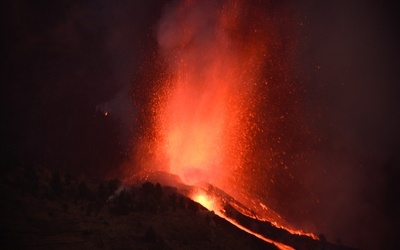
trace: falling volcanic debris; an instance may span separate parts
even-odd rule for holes
[[[187,183],[206,181],[223,186],[231,174],[241,170],[248,146],[249,124],[246,117],[254,112],[251,101],[255,83],[259,81],[259,72],[266,54],[265,41],[265,28],[255,24],[243,25],[245,19],[253,14],[238,1],[221,2],[205,1],[187,1],[175,6],[171,6],[161,21],[158,32],[158,39],[160,46],[160,52],[167,64],[168,79],[162,92],[158,93],[161,97],[157,107],[155,126],[158,133],[156,140],[156,157],[167,167],[167,171],[178,175]]]
[[[252,209],[268,211],[268,207],[264,203],[270,187],[265,186],[265,179],[273,183],[280,172],[285,172],[298,158],[292,147],[292,140],[301,141],[301,133],[292,130],[287,124],[282,128],[282,121],[290,120],[293,115],[289,113],[296,103],[295,89],[290,81],[288,63],[293,52],[296,34],[287,13],[273,4],[268,6],[269,15],[254,2],[250,1],[177,1],[167,5],[158,26],[157,32],[158,50],[153,57],[153,80],[149,103],[142,111],[146,121],[136,154],[138,163],[147,171],[161,170],[179,176],[184,183],[191,185],[202,182],[210,183],[225,190]],[[283,225],[288,226],[281,217],[271,211],[265,219]],[[276,93],[268,90],[268,85],[273,85]],[[292,174],[286,174],[289,178],[293,179]],[[282,24],[286,30],[280,31]],[[286,32],[293,32],[287,37]],[[290,135],[290,140],[284,141]]]

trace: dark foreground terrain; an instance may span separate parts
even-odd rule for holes
[[[119,180],[91,180],[66,173],[51,172],[45,168],[38,168],[28,164],[5,174],[1,178],[0,188],[1,192],[0,227],[2,238],[1,245],[3,249],[278,249],[275,245],[263,241],[239,229],[228,222],[189,199],[179,194],[175,188],[149,182],[145,182],[138,186],[130,186],[122,184]],[[321,241],[317,249],[347,249]]]

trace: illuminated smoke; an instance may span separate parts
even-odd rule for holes
[[[253,209],[262,209],[259,204],[266,204],[270,209],[267,213],[273,215],[269,220],[284,222],[272,210],[286,209],[288,202],[295,196],[299,186],[291,171],[294,165],[300,165],[305,150],[303,129],[296,121],[299,111],[295,88],[289,75],[289,66],[297,34],[292,17],[290,8],[284,8],[279,4],[262,5],[252,1],[178,1],[167,5],[156,30],[158,50],[150,55],[146,63],[149,67],[142,67],[144,85],[148,88],[136,91],[137,100],[145,99],[146,105],[141,113],[142,124],[139,133],[139,143],[137,143],[135,163],[148,171],[161,170],[176,174],[186,183],[208,182],[226,191],[237,199]]]
[[[251,95],[253,90],[252,86],[258,81],[258,76],[266,51],[263,39],[265,31],[250,22],[244,22],[252,13],[246,10],[244,5],[237,1],[185,1],[178,4],[169,6],[161,20],[157,34],[160,53],[166,64],[167,78],[161,91],[157,93],[155,128],[157,133],[156,144],[156,157],[166,170],[181,177],[185,182],[192,184],[203,180],[221,186],[227,185],[228,179],[237,172],[241,172],[243,158],[246,153],[249,128],[246,120],[252,111]]]

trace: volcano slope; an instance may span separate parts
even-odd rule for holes
[[[2,206],[0,210],[0,222],[4,249],[279,249],[276,245],[264,241],[251,234],[246,233],[223,218],[208,210],[180,193],[176,187],[164,186],[147,181],[133,185],[127,185],[116,179],[108,180],[94,180],[63,173],[52,172],[45,168],[40,168],[27,165],[4,174],[1,179]],[[283,238],[297,249],[351,249],[323,241],[302,238],[272,229],[271,233]],[[231,207],[226,207],[229,213],[235,214],[235,218],[244,224],[251,223],[259,228],[261,233],[268,231],[263,223],[246,218]]]

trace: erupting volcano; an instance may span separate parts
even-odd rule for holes
[[[280,227],[291,228],[288,223],[264,204],[266,199],[259,199],[268,192],[263,190],[265,181],[257,175],[261,174],[273,182],[276,174],[272,172],[277,166],[267,166],[279,159],[281,171],[288,168],[284,162],[285,149],[280,145],[275,148],[273,144],[281,144],[282,128],[277,128],[276,117],[265,117],[279,109],[286,110],[278,119],[283,121],[294,100],[286,102],[286,97],[279,97],[279,101],[265,111],[263,105],[272,103],[282,93],[274,94],[267,91],[267,85],[280,81],[285,83],[276,84],[277,88],[285,85],[289,96],[293,94],[294,88],[288,81],[288,67],[285,63],[289,58],[293,49],[291,44],[277,36],[276,16],[267,17],[264,10],[259,10],[256,4],[244,1],[180,1],[167,6],[157,29],[158,52],[156,57],[162,67],[153,70],[158,72],[155,87],[152,91],[149,108],[144,111],[147,122],[145,132],[146,136],[141,136],[141,145],[138,160],[146,171],[163,171],[179,176],[183,184],[200,186],[205,182],[222,189],[256,213],[252,217],[271,222]],[[224,210],[224,206],[214,201],[210,194],[190,194],[194,200],[217,212]],[[259,189],[258,195],[251,192],[255,189]],[[295,31],[291,36],[295,41]],[[271,141],[270,146],[264,141]],[[286,24],[285,28],[293,29]],[[290,229],[295,233],[303,233]],[[274,96],[268,101],[269,95]],[[271,15],[276,10],[271,9]]]
[[[400,170],[400,94],[398,76],[400,41],[397,6],[389,1],[302,0],[190,0],[52,1],[6,0],[2,2],[3,64],[1,77],[2,113],[0,164],[0,186],[2,201],[0,223],[6,243],[4,249],[61,248],[86,249],[278,249],[348,249],[352,246],[362,249],[398,249]]]

